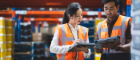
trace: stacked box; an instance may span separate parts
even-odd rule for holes
[[[14,60],[32,60],[34,55],[33,53],[34,51],[34,43],[32,42],[15,42],[14,56]]]
[[[0,17],[0,42],[1,52],[0,56],[1,55],[0,59],[2,60],[6,58],[7,56],[7,46],[6,41],[7,43],[6,38],[6,22],[3,17]]]
[[[44,34],[50,35],[54,35],[54,30],[57,24],[49,24],[49,26],[45,27],[41,27],[40,30],[41,33]]]
[[[33,55],[32,54],[31,52],[24,52],[22,53],[14,53],[14,60],[32,60]]]
[[[33,51],[34,55],[34,59],[32,60],[44,60],[45,58],[45,46],[44,42],[37,42],[35,43],[34,44],[34,53]]]
[[[32,41],[32,37],[31,26],[31,22],[26,22],[28,23],[20,23],[21,30],[20,31],[21,34],[20,39],[21,42],[31,42]]]
[[[42,42],[42,33],[32,33],[34,43],[35,42]]]
[[[131,9],[132,23],[132,27],[131,31],[132,37],[131,47],[131,51],[132,57],[131,55],[131,60],[140,60],[140,46],[139,48],[140,44],[140,9],[139,4],[140,6],[140,1],[138,0],[132,0],[132,6],[131,4],[132,9]]]
[[[6,23],[5,27],[6,25],[6,39],[7,51],[7,55],[6,60],[13,60],[13,57],[12,59],[13,55],[14,50],[13,52],[14,48],[14,39],[15,31],[14,33],[15,29],[14,31],[15,25],[14,27],[15,22],[13,20],[9,19],[10,20],[5,20],[5,25]]]

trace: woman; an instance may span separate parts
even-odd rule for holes
[[[50,51],[53,53],[57,54],[57,60],[84,60],[84,57],[87,58],[89,57],[91,52],[90,53],[90,49],[87,48],[89,47],[83,47],[75,48],[75,50],[81,50],[77,52],[68,52],[69,49],[78,43],[89,43],[88,34],[88,29],[79,25],[78,24],[82,21],[83,15],[83,14],[80,4],[76,3],[71,3],[68,7],[65,13],[64,14],[63,23],[62,25],[58,25],[56,28],[54,36],[50,46]]]

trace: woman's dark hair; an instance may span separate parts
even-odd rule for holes
[[[109,2],[115,2],[115,4],[116,8],[119,4],[119,0],[102,0],[102,3],[103,5]]]
[[[76,15],[77,10],[81,8],[81,5],[79,3],[73,2],[75,3],[71,3],[67,8],[64,14],[63,20],[63,24],[68,23],[70,19],[68,15],[69,13],[70,15],[71,16]]]

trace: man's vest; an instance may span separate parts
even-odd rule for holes
[[[115,36],[120,35],[120,40],[121,44],[119,45],[123,45],[126,43],[125,39],[126,41],[125,36],[125,34],[128,24],[129,19],[131,22],[131,18],[129,17],[127,17],[120,15],[119,16],[113,27],[112,32],[110,37],[111,37]],[[98,24],[98,29],[97,27],[98,31],[97,30],[98,34],[99,39],[102,39],[109,38],[108,32],[108,28],[107,23],[106,21],[108,20],[106,20]],[[114,49],[110,49],[110,53],[125,53],[121,51],[115,51]],[[108,53],[108,48],[103,48],[103,53]]]

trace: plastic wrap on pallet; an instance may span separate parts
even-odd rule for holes
[[[134,17],[132,19],[133,21],[132,24],[133,22],[132,26],[133,28],[131,29],[136,30],[140,30],[140,14],[136,16],[132,16]]]
[[[17,43],[19,42],[15,42],[15,47],[14,52],[26,52],[33,51],[34,50],[33,46],[34,48],[33,44],[35,43],[31,42],[23,42]]]
[[[32,54],[14,54],[14,60],[31,60],[32,58]]]
[[[46,48],[45,47],[45,46],[44,42],[37,42],[39,43],[34,43],[34,49]]]
[[[34,55],[38,55],[45,54],[45,49],[44,48],[40,48],[38,49],[34,49]]]
[[[140,4],[140,0],[132,0],[132,3],[133,11],[140,10],[140,6],[139,8]]]
[[[140,46],[139,48],[140,44],[140,9],[139,4],[140,6],[140,0],[132,0],[132,6],[130,7],[132,7],[131,11],[132,21],[132,25],[131,23],[132,27],[131,29],[132,39],[131,46],[131,50],[130,50],[132,55],[131,58],[131,60],[140,60]]]
[[[140,55],[134,54],[132,54],[131,59],[132,60],[140,60]]]
[[[33,60],[45,60],[45,55],[41,54],[43,55],[35,55]]]

